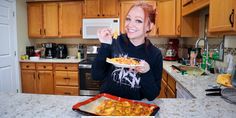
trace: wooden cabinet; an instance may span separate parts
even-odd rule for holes
[[[194,13],[200,10],[201,9],[205,8],[205,7],[209,6],[209,0],[182,0],[182,16],[186,16]]]
[[[27,4],[28,12],[28,36],[31,38],[44,38],[63,37],[76,37],[81,36],[82,18],[82,3],[80,2],[35,2],[33,3],[29,3]]]
[[[159,94],[158,98],[176,98],[176,91],[177,93],[176,86],[176,82],[174,78],[173,78],[169,75],[168,74],[165,70],[163,70],[162,77],[161,87],[160,96]]]
[[[99,17],[97,18],[104,17],[118,17],[118,13],[119,9],[118,0],[108,0],[110,1],[104,0],[85,0],[84,15],[84,17],[89,18],[95,18]]]
[[[33,38],[56,37],[58,36],[58,4],[56,3],[29,3],[27,4],[28,8],[28,33],[29,37]]]
[[[79,81],[78,64],[54,64],[55,72],[54,71],[55,83],[55,94],[66,95],[79,95]]]
[[[21,62],[21,74],[22,92],[25,93],[49,94],[72,95],[79,95],[79,81],[78,64],[57,63],[56,64],[50,63],[37,63]]]
[[[52,68],[50,68],[50,66],[52,67],[52,64],[42,63],[37,64],[33,63],[21,63],[21,74],[22,92],[25,93],[31,93],[48,94],[52,94],[54,93],[53,78]],[[44,68],[46,69],[43,69]]]
[[[235,9],[236,11],[236,0],[228,0],[224,1],[220,0],[210,0],[209,18],[209,27],[208,31],[214,33],[212,32],[216,32],[233,33],[231,32],[236,33],[236,14]]]
[[[50,63],[36,63],[37,75],[37,81],[36,79],[37,85],[37,89],[38,87],[37,93],[42,94],[54,94],[54,81],[53,77],[52,64]]]
[[[80,2],[64,2],[60,3],[60,13],[59,11],[60,17],[59,21],[60,23],[60,27],[59,36],[62,37],[77,37],[82,36],[82,3]]]
[[[133,0],[135,1],[121,1],[120,6],[120,31],[123,33],[125,33],[125,19],[128,11],[133,4],[137,3],[137,1]],[[157,30],[156,25],[155,25],[151,32],[150,31],[149,36],[156,36],[156,34]],[[156,9],[156,3],[157,5],[156,1],[148,0],[150,1],[142,1],[145,2],[154,6],[154,9]]]
[[[197,37],[199,34],[199,30],[198,32],[199,26],[199,17],[195,15],[193,15],[182,17],[181,8],[181,0],[161,0],[159,1],[158,2],[158,14],[157,18],[158,26],[157,25],[158,31],[158,36],[163,37],[180,37],[178,36],[185,37]]]

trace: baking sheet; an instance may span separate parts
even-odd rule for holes
[[[72,107],[72,109],[81,113],[85,115],[93,115],[97,116],[99,114],[96,114],[96,107],[100,105],[104,100],[108,100],[109,98],[109,100],[120,101],[126,101],[137,104],[144,105],[142,106],[154,107],[154,108],[151,114],[149,115],[152,116],[153,116],[158,112],[159,108],[158,106],[153,104],[149,104],[141,102],[136,101],[123,98],[122,98],[108,94],[104,93],[100,94],[99,94],[89,99],[82,102],[80,102],[76,104]]]

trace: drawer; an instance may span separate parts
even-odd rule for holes
[[[162,73],[162,77],[165,82],[167,82],[167,76],[168,76],[166,71],[163,69]]]
[[[68,71],[55,71],[54,76],[56,86],[57,85],[65,85],[76,86],[80,85],[77,83],[79,83],[78,72]]]
[[[21,69],[25,69],[30,70],[31,69],[35,69],[35,63],[30,63],[26,62],[28,63],[21,63]]]
[[[77,87],[63,86],[56,86],[55,89],[55,94],[60,95],[71,95],[78,96],[79,94],[79,88]]]
[[[176,81],[170,76],[168,76],[168,81],[167,82],[168,86],[172,89],[173,92],[176,92]]]
[[[36,63],[36,66],[37,70],[52,70],[53,67],[51,63]]]
[[[55,71],[56,70],[78,70],[78,64],[54,64]]]

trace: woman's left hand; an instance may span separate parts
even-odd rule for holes
[[[136,67],[135,70],[140,73],[145,73],[149,71],[150,70],[150,66],[149,65],[145,60],[141,60],[140,63],[141,66]]]

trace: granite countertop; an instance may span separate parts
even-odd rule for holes
[[[174,65],[180,65],[179,63],[171,61],[164,61],[163,63],[163,67],[169,75],[170,75],[180,84],[195,97],[198,98],[207,98],[209,97],[205,95],[205,89],[210,88],[208,87],[217,85],[216,80],[217,74],[213,74],[209,73],[207,75],[201,76],[197,76],[189,75],[187,74],[183,75],[180,73],[178,73],[174,70],[173,70],[171,66]]]
[[[169,99],[171,98],[165,99],[156,99],[152,101],[143,100],[143,102],[157,104],[160,108],[159,112],[156,115],[156,117],[171,118],[175,117],[180,118],[186,117],[187,118],[192,117],[203,118],[207,117],[214,118],[231,118],[235,117],[236,113],[236,105],[227,102],[219,96],[209,96],[211,97],[205,95],[205,89],[208,88],[208,85],[217,85],[215,81],[217,75],[209,74],[206,76],[200,76],[182,75],[178,73],[171,68],[171,65],[180,65],[175,62],[170,62],[164,61],[163,66],[167,73],[175,79],[177,83],[181,84],[188,92],[192,94],[195,98],[191,99],[177,98]],[[15,93],[0,93],[0,118],[11,117],[64,117],[80,117],[80,114],[72,110],[72,106],[78,102],[84,101],[90,97],[84,96],[72,96],[50,95],[29,94]]]
[[[12,117],[21,118],[21,117],[25,118],[50,117],[63,118],[67,117],[72,118],[77,118],[81,116],[81,114],[72,110],[72,106],[78,102],[84,101],[90,97],[83,96],[72,96],[50,95],[24,94],[19,93],[0,93],[0,118],[7,118]],[[236,114],[236,105],[229,104],[220,98],[209,97],[208,99],[157,99],[153,101],[149,101],[143,100],[143,102],[157,104],[160,108],[159,112],[156,115],[156,117],[167,118],[181,118],[185,117],[187,118],[192,117],[207,118],[211,117],[218,118],[233,118]]]
[[[38,60],[20,60],[20,62],[38,62],[53,63],[78,63],[82,61],[84,59],[47,59],[41,58]]]

